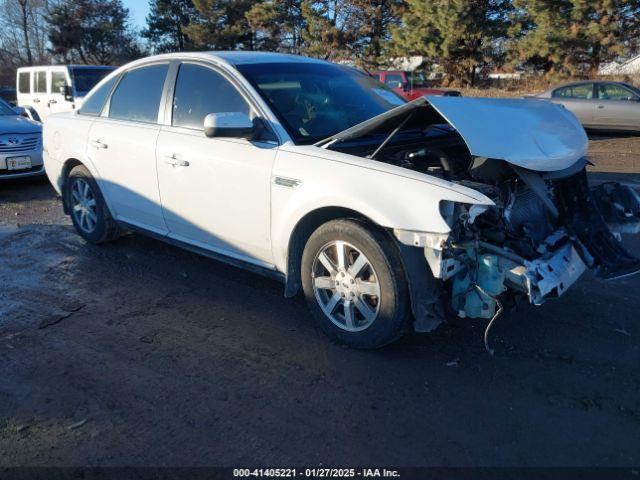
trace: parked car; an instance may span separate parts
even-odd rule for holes
[[[86,94],[101,80],[115,69],[115,67],[103,66],[63,65],[55,65],[51,66],[44,66],[19,68],[17,72],[17,104],[22,107],[35,110],[40,120],[44,121],[49,114],[69,111],[78,108]]]
[[[17,101],[16,90],[12,88],[0,88],[0,99],[4,100],[12,106],[16,106],[17,105]]]
[[[76,229],[86,241],[97,244],[116,239],[123,229],[139,231],[187,249],[283,280],[287,298],[302,290],[317,324],[331,337],[354,347],[375,348],[395,340],[412,325],[418,331],[430,331],[449,315],[493,319],[521,297],[537,305],[564,293],[588,267],[607,279],[638,272],[640,262],[625,250],[610,229],[638,229],[640,202],[633,189],[612,184],[591,193],[585,177],[587,138],[576,118],[560,106],[535,100],[485,99],[437,96],[422,97],[409,103],[373,78],[346,67],[298,56],[250,52],[171,53],[139,60],[119,69],[100,82],[78,111],[52,115],[44,125],[46,171]]]
[[[429,95],[458,96],[462,95],[459,91],[450,89],[437,88],[429,87],[426,79],[423,73],[402,71],[383,71],[373,72],[372,75],[377,78],[383,83],[391,88],[407,100],[413,100],[422,96]]]
[[[585,128],[603,130],[640,131],[640,89],[626,83],[609,81],[593,81],[589,80],[560,85],[534,96],[538,98],[543,98],[563,105],[575,114]]]
[[[40,124],[21,115],[20,109],[15,108],[0,98],[0,181],[11,179],[44,174],[42,155],[42,129]]]

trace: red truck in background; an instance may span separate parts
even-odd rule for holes
[[[432,88],[428,86],[426,78],[422,73],[396,70],[398,71],[384,71],[372,72],[371,75],[378,78],[381,82],[392,88],[406,99],[410,101],[422,96],[427,95],[458,96],[462,95],[459,91],[439,88]]]

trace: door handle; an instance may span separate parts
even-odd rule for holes
[[[54,99],[50,100],[48,103],[50,104],[48,105],[57,104],[57,101]]]
[[[165,163],[175,166],[178,166],[187,167],[191,164],[187,161],[176,158],[176,154],[171,154],[173,155],[166,155],[165,158]]]
[[[40,99],[36,98],[34,100],[33,98],[33,103],[40,103]]]
[[[108,145],[104,143],[103,143],[99,140],[95,140],[91,142],[91,144],[94,148],[101,149],[107,149],[108,147]]]
[[[597,105],[597,108],[599,109],[603,109],[606,107],[603,105]]]

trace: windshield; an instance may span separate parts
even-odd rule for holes
[[[86,94],[101,80],[114,70],[116,68],[72,68],[72,75],[76,93],[80,95]]]
[[[632,85],[628,84],[622,84],[624,85],[630,89],[636,94],[640,96],[640,88],[638,88]]]
[[[333,64],[309,63],[291,63],[249,64],[237,66],[238,70],[248,79],[270,105],[296,144],[312,144],[405,103],[403,99],[390,89],[374,79],[353,69]]]
[[[419,87],[426,87],[428,86],[428,82],[423,72],[409,72],[408,75],[414,88]]]
[[[17,115],[17,112],[8,104],[4,101],[5,100],[0,99],[0,115],[4,116],[9,115]]]

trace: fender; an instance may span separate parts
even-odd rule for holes
[[[286,272],[289,240],[298,222],[311,212],[328,207],[336,207],[353,211],[386,228],[422,232],[447,233],[451,230],[440,214],[440,202],[444,200],[470,204],[493,205],[492,201],[477,191],[430,176],[350,155],[309,146],[281,148],[276,159],[272,175],[272,244],[274,264],[281,271]]]

